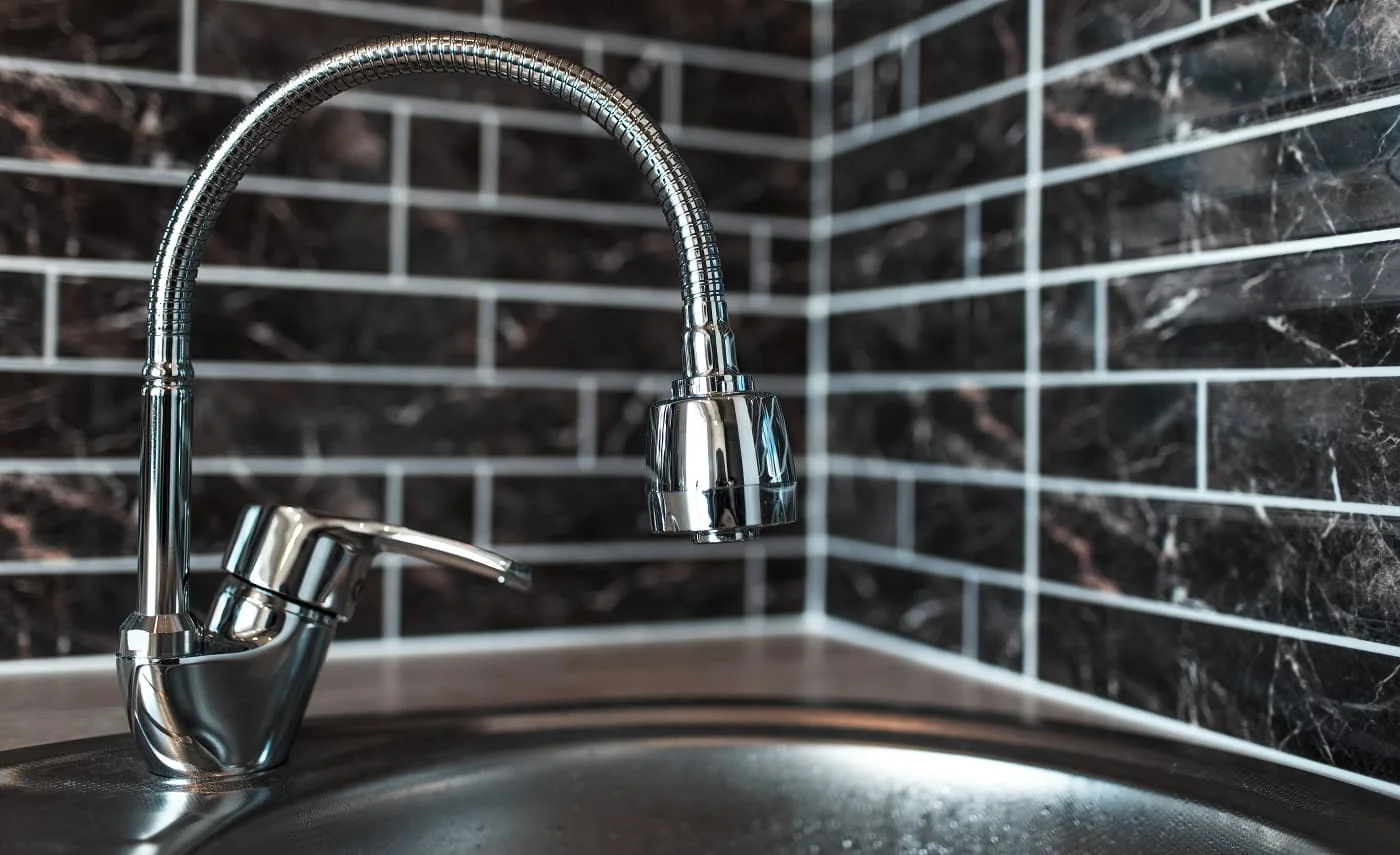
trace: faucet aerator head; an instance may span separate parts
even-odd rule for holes
[[[749,392],[690,394],[683,380],[673,398],[651,406],[648,449],[649,490],[648,503],[653,532],[660,534],[690,533],[695,543],[727,543],[756,539],[761,528],[794,522],[796,518],[796,479],[787,431],[780,404],[773,395]],[[738,378],[733,387],[748,389],[747,378]]]

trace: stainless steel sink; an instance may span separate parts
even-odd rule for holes
[[[762,702],[671,702],[329,720],[307,724],[289,766],[237,784],[178,783],[149,776],[124,737],[92,739],[0,754],[0,852],[399,853],[821,853],[1294,853],[1391,851],[1400,835],[1395,803],[1381,795],[1271,764],[1148,739],[1074,728],[870,707],[814,707]]]

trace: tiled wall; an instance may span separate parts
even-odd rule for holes
[[[830,79],[832,97],[814,117],[818,153],[830,152],[829,188],[815,223],[831,273],[813,278],[828,306],[829,552],[829,613],[1056,685],[1388,781],[1400,781],[1400,455],[1400,278],[1392,255],[1400,240],[1400,27],[1387,0],[1309,2],[970,0],[955,3],[836,0],[818,27],[818,86]]]
[[[640,434],[646,406],[680,370],[678,272],[658,209],[625,154],[571,111],[527,90],[456,74],[401,79],[344,94],[299,124],[260,161],[222,219],[209,247],[193,306],[197,371],[194,604],[208,604],[219,556],[240,506],[252,502],[298,503],[395,521],[491,545],[540,565],[538,593],[523,597],[439,570],[384,563],[346,636],[362,638],[791,612],[802,607],[801,530],[749,548],[702,548],[645,534]],[[393,30],[438,28],[482,30],[519,37],[604,71],[660,118],[681,148],[712,205],[734,297],[742,361],[784,398],[802,443],[809,219],[810,5],[792,0],[711,4],[543,0],[366,3],[353,0],[0,0],[0,524],[0,658],[111,652],[117,625],[134,604],[134,500],[146,289],[153,250],[181,184],[217,133],[266,82],[326,49]]]

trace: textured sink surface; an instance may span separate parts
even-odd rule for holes
[[[1400,832],[1391,799],[1266,763],[1156,741],[1065,726],[1035,727],[1009,721],[867,707],[817,707],[761,702],[671,702],[343,719],[308,725],[288,766],[243,784],[183,784],[153,780],[140,768],[125,738],[111,736],[0,754],[0,851],[211,852],[787,853],[1293,853],[1386,851]]]

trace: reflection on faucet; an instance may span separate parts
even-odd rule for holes
[[[671,398],[651,408],[648,501],[652,528],[659,533],[688,533],[698,543],[750,540],[765,527],[794,521],[797,485],[780,404],[739,371],[725,303],[720,264],[706,207],[684,163],[656,123],[603,77],[572,63],[506,39],[458,33],[434,33],[380,39],[332,52],[271,85],[234,120],[204,157],[173,211],[156,257],[150,296],[143,428],[137,609],[123,624],[117,660],[131,729],[147,766],[158,775],[181,778],[228,777],[265,770],[285,761],[337,623],[350,618],[374,553],[391,551],[477,573],[522,590],[530,584],[529,568],[486,550],[386,524],[335,518],[288,506],[247,509],[223,560],[226,574],[207,627],[199,625],[188,608],[192,364],[190,358],[189,303],[208,234],[258,153],[299,116],[344,90],[381,78],[419,72],[461,72],[497,77],[529,86],[577,107],[623,146],[650,180],[672,232],[682,277],[683,376],[673,384]]]

